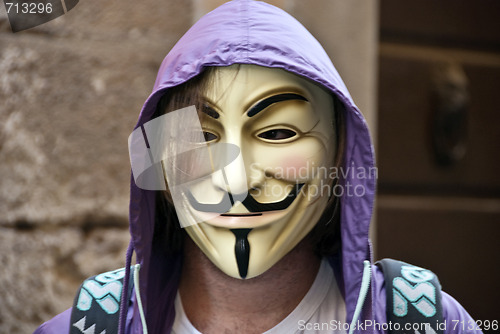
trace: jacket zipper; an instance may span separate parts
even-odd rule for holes
[[[145,316],[144,314],[142,302],[140,293],[139,282],[139,278],[140,264],[136,264],[134,267],[134,288],[136,296],[137,303],[140,315],[143,331],[144,334],[148,334],[148,333]]]
[[[369,289],[370,284],[371,272],[371,266],[370,261],[366,260],[364,262],[364,266],[362,279],[360,291],[355,309],[354,315],[349,328],[349,334],[353,334],[356,327],[356,324],[359,319],[361,312],[363,306]]]

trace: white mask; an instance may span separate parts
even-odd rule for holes
[[[179,221],[191,238],[213,263],[227,275],[237,278],[251,278],[261,274],[270,268],[298,244],[318,222],[328,203],[333,182],[329,178],[336,147],[333,98],[326,90],[308,80],[281,69],[249,65],[233,65],[216,69],[208,79],[209,85],[203,95],[206,105],[202,111],[201,123],[194,106],[174,111],[154,119],[135,130],[129,138],[132,167],[136,184],[144,189],[155,190],[166,189],[166,178]]]
[[[215,149],[210,155],[209,173],[195,162],[191,160],[192,170],[197,170],[196,177],[184,184],[182,212],[179,205],[175,205],[181,223],[191,238],[213,263],[227,275],[237,278],[251,278],[261,274],[270,268],[298,244],[313,228],[326,208],[331,190],[331,183],[326,172],[332,163],[336,148],[333,99],[327,91],[308,80],[281,69],[262,67],[254,65],[235,65],[216,69],[203,96],[207,100],[206,115],[200,122],[208,150]],[[214,148],[219,144],[239,148],[238,158],[226,158],[231,162],[224,168],[215,167],[213,159],[222,155]]]

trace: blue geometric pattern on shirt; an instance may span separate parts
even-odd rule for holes
[[[108,314],[115,314],[119,309],[120,298],[123,285],[119,280],[123,278],[125,274],[125,268],[120,269],[104,273],[97,276],[84,282],[78,298],[77,307],[80,311],[86,311],[90,309],[93,301],[94,299],[102,309]]]
[[[402,277],[397,277],[393,279],[393,313],[399,317],[403,317],[407,315],[408,311],[408,301],[424,316],[428,318],[433,317],[436,313],[436,289],[434,285],[428,282],[434,278],[434,274],[428,270],[414,266],[401,266],[401,273]]]

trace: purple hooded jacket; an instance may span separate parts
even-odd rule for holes
[[[357,178],[349,172],[343,182],[364,190],[362,196],[343,196],[341,203],[341,254],[330,260],[336,274],[340,290],[345,299],[347,318],[339,320],[349,324],[356,321],[372,320],[381,323],[386,323],[386,297],[383,275],[379,269],[371,264],[371,250],[368,236],[376,186],[373,147],[365,120],[355,105],[342,80],[322,47],[310,33],[291,16],[279,9],[263,2],[247,0],[236,0],[225,4],[203,17],[183,36],[166,57],[160,67],[153,91],[143,106],[136,128],[151,119],[160,98],[169,88],[183,83],[197,75],[207,66],[226,66],[237,63],[280,68],[310,79],[331,91],[341,102],[344,108],[346,133],[344,156],[344,167],[360,167],[369,172],[364,178]],[[133,289],[140,292],[144,317],[149,333],[169,333],[175,317],[174,302],[179,281],[182,257],[167,257],[152,252],[155,206],[155,192],[139,189],[131,178],[130,217],[131,242],[127,254],[127,268],[129,268],[132,254],[135,250],[137,261],[140,265],[139,284]],[[445,333],[477,333],[462,326],[451,327],[452,320],[463,320],[465,324],[472,320],[465,310],[449,295],[442,293],[443,314],[448,323]],[[119,333],[144,333],[139,300],[132,295],[132,306],[122,308]],[[71,308],[39,327],[34,333],[69,333]],[[379,328],[358,328],[353,332],[372,333],[382,332]]]

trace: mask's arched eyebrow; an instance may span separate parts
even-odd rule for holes
[[[308,101],[304,96],[294,93],[281,93],[283,94],[279,94],[271,96],[259,102],[250,109],[247,114],[249,118],[254,116],[266,108],[275,103],[290,100],[297,100]]]
[[[211,117],[215,119],[217,119],[220,117],[219,113],[207,104],[204,104],[201,109],[202,109],[201,111]]]

